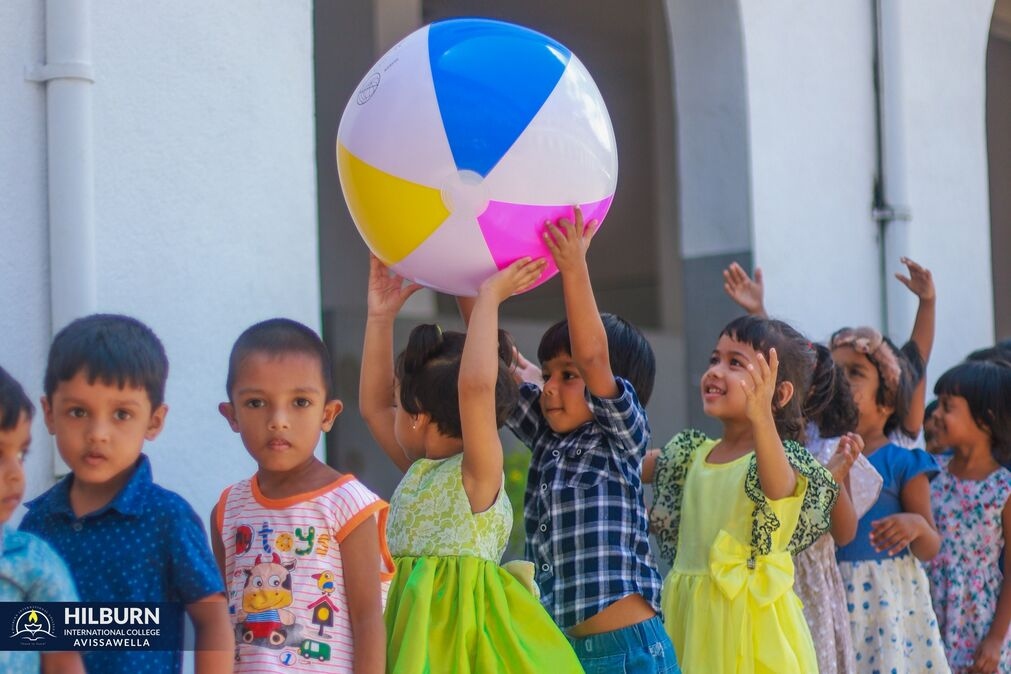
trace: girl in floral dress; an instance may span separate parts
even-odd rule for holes
[[[407,346],[394,364],[392,357],[394,319],[408,297],[420,287],[392,274],[373,256],[370,269],[366,331],[359,397],[361,412],[378,444],[405,474],[390,501],[387,539],[396,568],[384,615],[388,637],[387,672],[399,674],[530,674],[583,672],[571,645],[529,589],[498,565],[512,526],[512,510],[504,488],[503,451],[498,431],[519,395],[509,367],[514,349],[498,330],[498,307],[504,299],[533,283],[544,269],[544,261],[520,260],[488,279],[482,286],[472,312],[469,333],[444,332],[436,325],[418,325],[411,333]]]
[[[898,348],[871,327],[837,330],[830,342],[833,359],[843,368],[859,412],[857,431],[864,440],[864,454],[884,480],[881,494],[868,512],[859,521],[855,541],[838,549],[837,559],[846,592],[857,672],[949,672],[930,598],[928,582],[920,562],[935,557],[941,542],[931,511],[929,479],[938,472],[934,458],[921,449],[908,449],[891,442],[888,435],[893,429],[906,427],[909,402],[917,384],[909,362]]]
[[[1000,465],[1011,457],[1011,367],[1007,363],[965,362],[944,373],[934,388],[940,403],[934,419],[940,445],[953,448],[955,454],[937,457],[942,470],[930,486],[935,519],[942,538],[941,552],[927,565],[932,597],[949,664],[954,672],[990,672],[1011,673],[1011,650],[1007,637],[1011,614],[1011,580],[998,569],[999,556],[1003,550],[1007,570],[1011,538],[1011,473]]]

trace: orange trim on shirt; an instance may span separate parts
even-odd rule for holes
[[[345,538],[364,521],[384,509],[388,508],[388,504],[380,498],[366,506],[345,523],[341,529],[334,532],[334,538],[338,544],[342,543]]]
[[[253,476],[251,480],[251,492],[257,503],[266,508],[275,509],[285,509],[305,501],[311,500],[329,492],[354,479],[353,475],[349,473],[342,476],[333,482],[311,492],[303,493],[280,499],[273,499],[264,495],[260,489],[257,476]]]
[[[233,486],[226,487],[221,494],[217,503],[215,514],[216,525],[218,529],[218,535],[223,538],[224,529],[223,528],[224,514],[227,498]]]
[[[386,528],[389,509],[388,504],[384,504],[387,506],[379,512],[379,540],[381,557],[386,570],[380,572],[380,577],[381,581],[391,581],[395,575],[395,565],[388,547],[386,535]]]

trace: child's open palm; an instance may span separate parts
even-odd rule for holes
[[[747,273],[737,262],[733,263],[723,271],[724,283],[724,289],[727,295],[750,315],[765,316],[766,312],[764,306],[764,286],[761,268],[755,267],[753,279]]]
[[[857,458],[862,453],[864,446],[864,441],[860,435],[852,432],[842,436],[839,441],[835,452],[825,467],[832,473],[834,481],[839,484],[843,483]]]
[[[921,300],[927,301],[935,299],[935,287],[932,278],[931,272],[906,256],[899,259],[907,268],[909,273],[908,277],[896,272],[895,277]]]
[[[574,210],[574,221],[561,217],[555,224],[549,221],[545,223],[544,241],[560,271],[563,275],[586,264],[585,256],[597,224],[594,219],[585,224],[580,207],[576,206]]]
[[[409,297],[423,287],[416,283],[405,283],[405,279],[397,274],[391,274],[389,270],[374,254],[370,254],[370,266],[367,301],[369,313],[374,316],[389,315],[395,316]]]
[[[756,358],[757,364],[749,363],[746,369],[747,376],[740,382],[746,397],[745,415],[753,425],[765,421],[772,416],[772,407],[775,394],[779,361],[776,351],[773,347],[769,353],[768,362],[762,353],[758,353]]]

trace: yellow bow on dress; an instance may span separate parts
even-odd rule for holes
[[[784,668],[784,656],[788,662],[794,659],[792,648],[778,628],[775,614],[763,619],[762,615],[767,610],[775,610],[770,606],[792,589],[794,581],[794,565],[790,553],[783,551],[756,557],[752,560],[750,547],[741,543],[724,530],[721,530],[710,550],[709,561],[710,574],[715,584],[727,598],[733,623],[740,626],[740,636],[737,642],[738,672],[753,672],[760,661],[763,666],[760,671],[794,671],[795,667]]]

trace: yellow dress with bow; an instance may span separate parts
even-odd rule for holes
[[[744,487],[751,453],[726,464],[710,464],[706,459],[717,440],[710,440],[695,453],[685,479],[682,514],[676,558],[664,584],[662,602],[666,626],[684,674],[723,673],[812,673],[818,671],[816,654],[800,601],[793,590],[794,564],[787,547],[799,519],[807,480],[799,475],[794,495],[769,503],[781,525],[772,533],[772,553],[752,558],[750,544],[754,503],[747,498]]]

